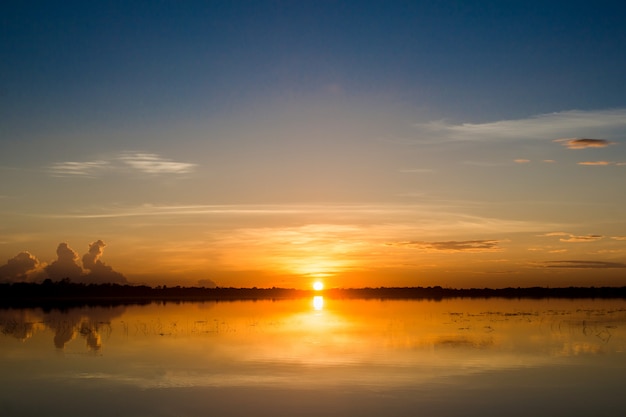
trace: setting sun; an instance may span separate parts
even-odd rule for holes
[[[313,283],[313,288],[315,291],[319,291],[323,290],[324,286],[324,285],[321,281],[317,281]]]

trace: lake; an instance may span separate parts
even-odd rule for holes
[[[626,416],[626,301],[617,299],[445,299],[440,301],[331,299],[320,296],[302,299],[173,303],[75,308],[63,311],[52,309],[0,309],[0,416],[17,416],[338,416]]]

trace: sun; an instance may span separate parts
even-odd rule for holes
[[[313,288],[315,291],[319,291],[323,290],[324,286],[323,282],[319,281],[317,281],[313,283]]]

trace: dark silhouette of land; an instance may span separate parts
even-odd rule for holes
[[[520,288],[478,288],[460,289],[436,287],[389,287],[367,288],[337,288],[320,291],[282,288],[244,288],[222,287],[210,288],[198,287],[164,286],[152,287],[144,285],[92,284],[73,283],[67,279],[57,282],[47,280],[42,283],[10,283],[0,284],[0,307],[40,307],[61,308],[88,305],[144,304],[155,302],[219,301],[305,298],[320,295],[333,299],[408,299],[441,300],[449,298],[497,298],[520,299],[563,298],[572,299],[587,298],[626,299],[626,287],[575,287],[553,288],[540,287]]]

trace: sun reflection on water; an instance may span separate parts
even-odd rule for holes
[[[314,310],[317,311],[322,311],[324,307],[324,300],[323,296],[314,296],[312,301]]]

